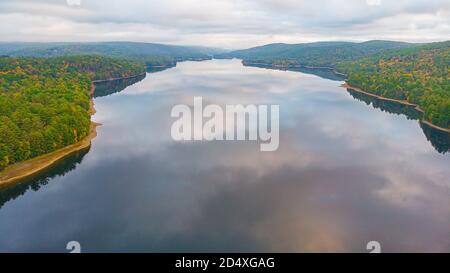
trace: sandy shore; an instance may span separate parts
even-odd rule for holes
[[[435,129],[440,130],[445,132],[450,133],[450,129],[443,128],[436,125],[430,122],[425,120],[421,120],[421,122]]]
[[[8,166],[7,168],[0,172],[0,187],[14,183],[22,179],[32,175],[49,167],[59,160],[73,153],[84,149],[90,146],[92,141],[97,135],[96,127],[100,125],[100,124],[91,121],[90,132],[83,140],[50,153]],[[95,113],[95,109],[93,99],[91,99],[89,113],[91,116]],[[95,86],[93,83],[90,92],[91,98],[95,90]]]
[[[381,100],[394,102],[413,107],[418,111],[422,113],[424,113],[424,111],[417,105],[409,102],[405,100],[400,100],[383,97],[378,95],[367,92],[359,88],[355,87],[352,86],[347,83],[341,85],[341,87],[353,90],[357,92],[365,94],[376,98]],[[450,133],[450,129],[441,127],[434,124],[426,120],[422,119],[419,121],[435,129]]]
[[[343,84],[342,83],[341,87],[349,89],[351,89],[360,93],[362,93],[370,96],[375,97],[381,100],[390,101],[399,103],[410,106],[417,107],[417,105],[415,104],[413,104],[405,100],[400,100],[383,97],[378,95],[367,92],[362,90],[362,89],[355,87],[352,86],[347,83]],[[422,110],[419,111],[423,112]]]
[[[91,123],[90,133],[82,140],[78,142],[47,154],[8,166],[7,168],[0,172],[0,187],[5,185],[12,184],[22,179],[32,175],[49,167],[59,160],[73,153],[84,149],[90,146],[92,141],[97,135],[96,127],[101,125],[92,121]],[[147,74],[144,72],[140,74],[127,77],[117,78],[112,78],[104,80],[100,80],[92,81],[92,85],[89,93],[91,97],[89,115],[94,115],[96,111],[94,105],[93,96],[95,89],[95,83],[119,80],[133,78]]]
[[[8,167],[0,173],[0,186],[3,186],[14,183],[21,179],[25,178],[49,167],[56,162],[61,159],[75,152],[86,148],[91,145],[91,140],[95,138],[97,135],[96,127],[100,124],[91,121],[91,127],[89,135],[82,140],[74,144],[70,145],[58,150],[51,153],[47,154],[25,161],[14,164]]]

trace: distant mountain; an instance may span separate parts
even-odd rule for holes
[[[177,61],[188,60],[201,60],[210,59],[212,55],[224,51],[205,47],[180,46],[150,43],[126,42],[99,42],[97,43],[0,43],[0,55],[13,56],[48,57],[78,55],[103,55],[111,57],[123,58],[144,61],[149,66],[155,66],[174,65]]]
[[[296,44],[286,44],[280,43],[261,46],[248,49],[232,51],[228,53],[215,55],[216,58],[240,58],[245,62],[262,63],[277,66],[333,66],[338,62],[355,60],[369,55],[396,48],[403,48],[417,46],[417,44],[413,44],[401,42],[376,40],[361,43],[343,42],[323,42]]]

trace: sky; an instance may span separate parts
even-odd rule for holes
[[[151,42],[184,45],[198,45],[234,49],[279,42],[290,43],[337,40],[342,41],[362,41],[374,39],[383,39],[414,42],[427,42],[448,40],[450,36],[450,0],[265,0],[119,0],[0,0],[0,41],[56,42],[125,41]]]

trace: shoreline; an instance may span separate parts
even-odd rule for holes
[[[340,86],[344,88],[353,90],[360,93],[374,97],[381,100],[393,102],[402,104],[408,106],[414,107],[415,110],[419,112],[424,113],[424,109],[423,111],[418,104],[411,103],[405,100],[401,100],[383,97],[378,95],[367,92],[359,88],[351,86],[351,85],[346,82]],[[450,129],[444,128],[434,124],[429,121],[422,118],[418,121],[429,126],[435,129],[448,133],[450,133]]]
[[[247,66],[258,65],[264,66],[268,68],[279,69],[284,69],[288,70],[290,68],[296,68],[319,69],[324,69],[331,70],[334,74],[348,78],[346,74],[339,72],[335,69],[331,67],[308,66],[304,65],[274,65],[270,63],[244,62],[246,61],[242,60],[242,64]],[[423,114],[424,110],[420,108],[420,106],[416,104],[411,103],[405,100],[401,100],[384,97],[374,94],[365,91],[359,88],[351,86],[345,79],[345,83],[340,86],[341,87],[353,90],[357,92],[362,93],[366,95],[374,97],[381,100],[393,102],[413,107],[415,108],[415,110]],[[435,129],[448,133],[450,133],[450,129],[441,127],[436,125],[429,121],[422,118],[418,121],[424,124]]]
[[[318,69],[322,69],[331,70],[334,74],[345,77],[349,76],[343,73],[342,73],[331,67],[308,66],[304,65],[274,65],[270,63],[246,62],[242,59],[242,64],[245,66],[259,65],[274,69],[284,69],[288,70],[290,68],[297,68]],[[365,94],[376,98],[381,100],[393,102],[413,107],[415,108],[415,110],[423,114],[424,110],[420,108],[420,106],[416,104],[411,103],[405,100],[401,100],[384,97],[374,94],[365,91],[359,88],[351,86],[345,79],[345,83],[340,86],[341,87],[353,90],[357,92]],[[422,118],[418,121],[429,126],[435,129],[448,133],[450,133],[450,129],[441,127],[436,125],[429,121]]]
[[[92,141],[97,135],[97,126],[102,125],[91,120],[90,129],[89,134],[82,139],[82,140],[49,153],[10,165],[0,172],[0,188],[11,185],[48,168],[58,161],[74,153],[84,149],[90,147]],[[147,71],[142,72],[142,73],[126,77],[112,78],[101,80],[93,80],[89,91],[90,101],[90,108],[88,112],[91,117],[96,113],[93,95],[96,87],[95,84],[100,83],[121,80],[134,78],[146,75]]]
[[[158,68],[169,68],[174,67],[178,64],[175,63],[174,64],[166,65],[151,65],[147,66],[147,69]]]
[[[121,80],[135,78],[144,75],[146,75],[147,72],[146,71],[139,74],[134,75],[125,77],[113,78],[106,79],[102,80],[93,80],[92,82],[93,84],[97,83],[101,83],[105,82]],[[90,91],[93,92],[93,90]],[[94,89],[95,91],[95,86]]]
[[[97,126],[102,125],[91,120],[90,130],[89,134],[80,141],[47,154],[46,154],[10,165],[0,172],[0,188],[6,186],[11,185],[23,179],[35,174],[48,168],[58,161],[78,151],[82,150],[91,146],[92,141],[97,135]],[[147,74],[146,70],[145,72],[132,76],[117,78],[112,78],[104,80],[98,80],[92,81],[91,89],[89,90],[90,100],[90,108],[88,112],[91,117],[96,113],[93,96],[96,87],[95,83],[107,82],[112,81],[134,78]]]
[[[80,141],[52,152],[11,165],[0,172],[0,188],[6,186],[11,185],[23,179],[33,175],[50,167],[60,160],[76,152],[82,150],[91,146],[91,142],[97,135],[97,126],[102,125],[91,120],[90,130],[89,134]],[[96,113],[93,95],[96,87],[95,86],[94,81],[92,81],[91,89],[89,90],[90,100],[90,108],[88,112],[91,117]]]
[[[326,70],[330,70],[335,74],[344,77],[345,77],[349,76],[343,73],[342,73],[331,67],[323,66],[318,66],[298,65],[276,65],[269,63],[248,62],[247,62],[243,60],[242,59],[242,64],[245,66],[252,66],[252,65],[256,66],[260,65],[268,68],[289,70],[289,68],[299,68],[312,69],[316,69],[320,70],[321,69]]]
[[[91,125],[90,132],[83,140],[60,149],[50,153],[43,155],[21,162],[9,166],[0,173],[0,187],[7,186],[15,183],[22,179],[26,178],[34,174],[44,170],[50,167],[55,163],[60,160],[78,151],[82,150],[91,146],[91,141],[97,136],[97,132],[96,128],[101,125],[92,121],[91,120]]]

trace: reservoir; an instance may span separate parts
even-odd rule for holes
[[[246,66],[236,59],[178,63],[176,67],[161,71],[151,71],[143,78],[99,84],[94,99],[97,112],[91,119],[101,124],[90,148],[73,154],[44,171],[15,185],[0,189],[0,252],[26,252],[35,251],[68,252],[65,245],[70,241],[79,241],[83,252],[365,252],[368,241],[379,241],[383,252],[450,252],[450,136],[420,123],[418,113],[406,106],[378,101],[372,97],[340,87],[345,81],[328,71],[310,70],[286,71]],[[210,104],[275,104],[280,106],[279,149],[273,152],[261,152],[257,141],[174,141],[171,136],[171,108],[178,104],[191,105],[195,96]]]

